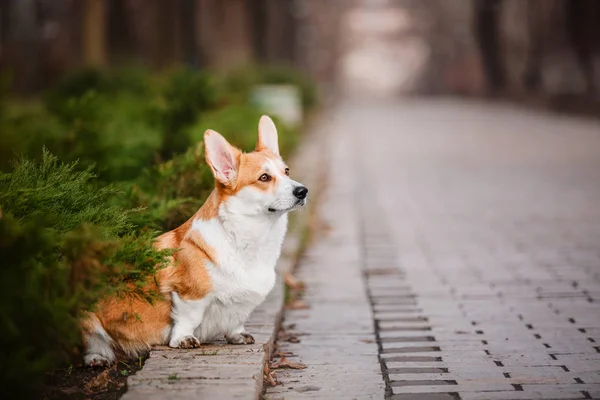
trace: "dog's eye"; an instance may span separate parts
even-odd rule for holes
[[[267,182],[271,180],[271,176],[265,173],[260,176],[259,180],[263,182]]]
[[[288,177],[289,176],[290,170],[289,168],[285,168],[285,173]]]

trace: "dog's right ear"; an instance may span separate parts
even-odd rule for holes
[[[240,151],[228,143],[224,137],[215,131],[211,130],[207,130],[204,135],[206,162],[210,167],[216,180],[221,183],[227,186],[235,186],[241,153]]]

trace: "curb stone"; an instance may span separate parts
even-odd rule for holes
[[[270,359],[283,314],[285,292],[284,275],[292,271],[303,245],[302,237],[308,221],[308,213],[306,209],[296,213],[290,220],[289,230],[284,242],[281,256],[276,266],[277,276],[275,286],[266,299],[251,315],[245,326],[255,339],[255,345],[229,345],[224,340],[202,345],[199,349],[186,350],[172,349],[166,346],[154,346],[142,369],[127,379],[127,391],[120,399],[125,400],[150,400],[157,399],[182,400],[203,398],[236,399],[259,399],[263,392],[263,370]],[[305,161],[308,155],[314,154],[314,144],[310,144],[312,135],[306,135],[293,157],[292,166],[300,166],[300,160]],[[303,182],[311,181],[316,172],[315,163],[309,168],[305,168],[305,164],[294,174]]]

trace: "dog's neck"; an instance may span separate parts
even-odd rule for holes
[[[204,204],[196,214],[194,220],[210,221],[213,224],[217,224],[221,232],[226,236],[228,241],[234,248],[245,252],[250,256],[258,252],[265,247],[265,244],[274,240],[278,242],[283,240],[287,226],[287,213],[275,213],[271,214],[261,213],[248,213],[247,210],[241,210],[236,204],[229,201],[221,201],[218,191],[215,189]]]

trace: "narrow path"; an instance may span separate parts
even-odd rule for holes
[[[600,145],[600,126],[593,122],[529,112],[513,107],[485,105],[447,100],[412,100],[380,103],[344,102],[333,115],[327,130],[331,135],[328,191],[320,213],[331,226],[331,232],[317,242],[300,265],[299,275],[309,285],[306,299],[312,309],[287,312],[286,324],[295,323],[302,343],[283,345],[282,349],[293,352],[308,369],[277,374],[284,384],[268,390],[267,398],[303,398],[486,399],[600,399]]]
[[[339,122],[332,120],[318,128],[314,135],[327,135],[328,143],[323,144],[328,155],[318,169],[328,175],[326,196],[319,204],[320,219],[332,229],[324,235],[319,236],[303,257],[296,275],[307,287],[303,300],[310,304],[310,309],[286,311],[284,325],[287,334],[299,339],[300,343],[292,343],[284,339],[279,341],[279,352],[294,354],[286,358],[291,361],[300,361],[309,367],[302,370],[277,370],[276,377],[283,384],[267,389],[266,399],[378,399],[382,396],[385,387],[382,378],[369,302],[362,282],[359,227],[357,218],[353,218],[353,176],[346,169],[353,156],[352,142],[347,140]]]

